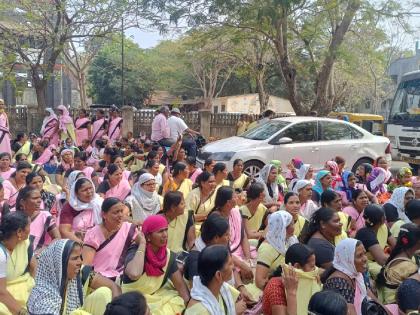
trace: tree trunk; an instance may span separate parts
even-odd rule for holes
[[[321,115],[326,115],[331,111],[333,95],[328,95],[329,83],[331,79],[331,73],[336,60],[338,51],[344,39],[346,32],[347,32],[354,17],[361,4],[361,0],[351,0],[348,4],[341,22],[333,31],[331,42],[321,70],[318,76],[315,88],[316,96],[311,109],[316,111]]]
[[[86,99],[86,80],[84,72],[79,72],[78,77],[79,92],[80,100],[80,104],[81,108],[85,109],[87,108]]]
[[[260,113],[262,113],[266,111],[268,106],[269,100],[269,96],[266,92],[264,84],[264,73],[258,72],[256,78],[256,83],[258,91],[260,106]]]
[[[38,108],[38,113],[43,116],[46,106],[46,94],[47,80],[45,79],[41,79],[38,74],[33,74],[32,76],[35,90],[36,92]]]

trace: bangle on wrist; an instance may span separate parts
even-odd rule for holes
[[[239,292],[241,287],[245,287],[245,285],[244,284],[241,284],[236,287],[236,288]]]

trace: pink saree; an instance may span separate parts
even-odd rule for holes
[[[53,155],[53,154],[49,148],[46,148],[37,160],[36,160],[32,162],[38,165],[42,165],[45,164],[50,161],[50,160]]]
[[[82,145],[82,141],[86,139],[89,139],[88,128],[90,121],[88,118],[78,118],[75,122],[76,142],[77,146],[81,146]]]
[[[52,240],[49,234],[49,230],[50,231],[56,227],[55,218],[47,211],[40,211],[36,218],[32,220],[30,227],[30,235],[33,239],[33,243],[32,241],[34,251],[42,248],[50,244]]]
[[[245,259],[244,253],[241,245],[242,241],[245,236],[245,232],[241,213],[239,209],[235,207],[231,211],[229,218],[230,234],[230,245],[231,253],[243,260]],[[256,258],[256,249],[253,247],[250,248],[251,259]]]
[[[112,143],[119,139],[121,135],[121,127],[123,119],[121,117],[117,117],[109,121],[110,122],[108,132],[108,134],[109,138]]]
[[[8,202],[8,203],[11,208],[15,207],[16,201],[19,191],[20,190],[17,190],[9,180],[5,180],[3,183],[4,193],[4,199],[9,201]]]
[[[0,114],[0,153],[2,153],[6,152],[10,154],[12,153],[10,141],[10,136],[9,123],[8,119],[7,114],[3,112],[3,113]]]
[[[96,252],[93,262],[93,266],[95,271],[108,278],[116,278],[122,274],[124,267],[124,262],[127,250],[137,236],[138,232],[136,226],[128,222],[124,222],[119,230],[106,240],[100,228],[99,224],[87,232],[84,241],[84,245],[93,248]]]
[[[118,185],[109,189],[105,194],[105,198],[113,197],[117,198],[122,201],[124,201],[126,197],[130,194],[131,190],[131,186],[127,180],[123,178]]]
[[[0,172],[0,177],[4,180],[8,180],[10,177],[16,170],[15,168],[10,168],[9,170],[4,172]]]
[[[91,144],[94,145],[96,140],[101,139],[105,132],[105,126],[106,120],[103,118],[100,119],[95,121],[94,121],[92,125],[92,135]]]
[[[42,140],[48,140],[49,138],[49,144],[52,145],[58,146],[59,142],[59,134],[57,129],[59,124],[59,123],[56,117],[51,117],[47,123],[46,122],[45,128],[42,135]]]

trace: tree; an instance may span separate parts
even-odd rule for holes
[[[76,46],[86,39],[103,37],[117,28],[123,14],[128,14],[131,3],[127,0],[114,1],[110,0],[92,0],[88,1],[78,0],[64,0],[42,1],[22,0],[18,1],[0,0],[0,7],[4,13],[0,27],[0,31],[4,48],[7,54],[17,56],[16,63],[22,64],[27,67],[35,87],[39,112],[43,112],[46,104],[46,89],[49,78],[54,75],[57,63],[64,49],[68,49],[68,43],[72,41]]]
[[[113,41],[103,46],[93,61],[88,71],[89,91],[95,102],[101,104],[120,104],[122,99],[121,90],[121,43],[117,35]],[[150,96],[156,82],[153,71],[146,63],[145,52],[128,38],[124,42],[125,59],[124,66],[124,104],[132,103],[134,105],[141,106]]]
[[[245,31],[250,31],[263,37],[271,46],[277,65],[278,74],[283,80],[287,92],[287,96],[298,115],[306,114],[313,110],[317,110],[321,114],[327,114],[332,108],[337,99],[335,76],[335,66],[338,61],[349,30],[357,30],[358,23],[377,19],[382,16],[404,20],[403,6],[397,1],[349,0],[344,1],[330,0],[325,1],[307,0],[254,0],[245,2],[237,0],[220,1],[216,0],[203,1],[187,0],[161,0],[151,1],[143,1],[143,5],[149,9],[157,9],[161,12],[167,12],[169,19],[153,20],[154,24],[164,29],[170,27],[166,21],[185,21],[193,28],[211,25],[221,25]]]

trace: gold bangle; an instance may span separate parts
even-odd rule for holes
[[[144,250],[138,250],[135,252],[139,253],[137,252],[144,253]]]

